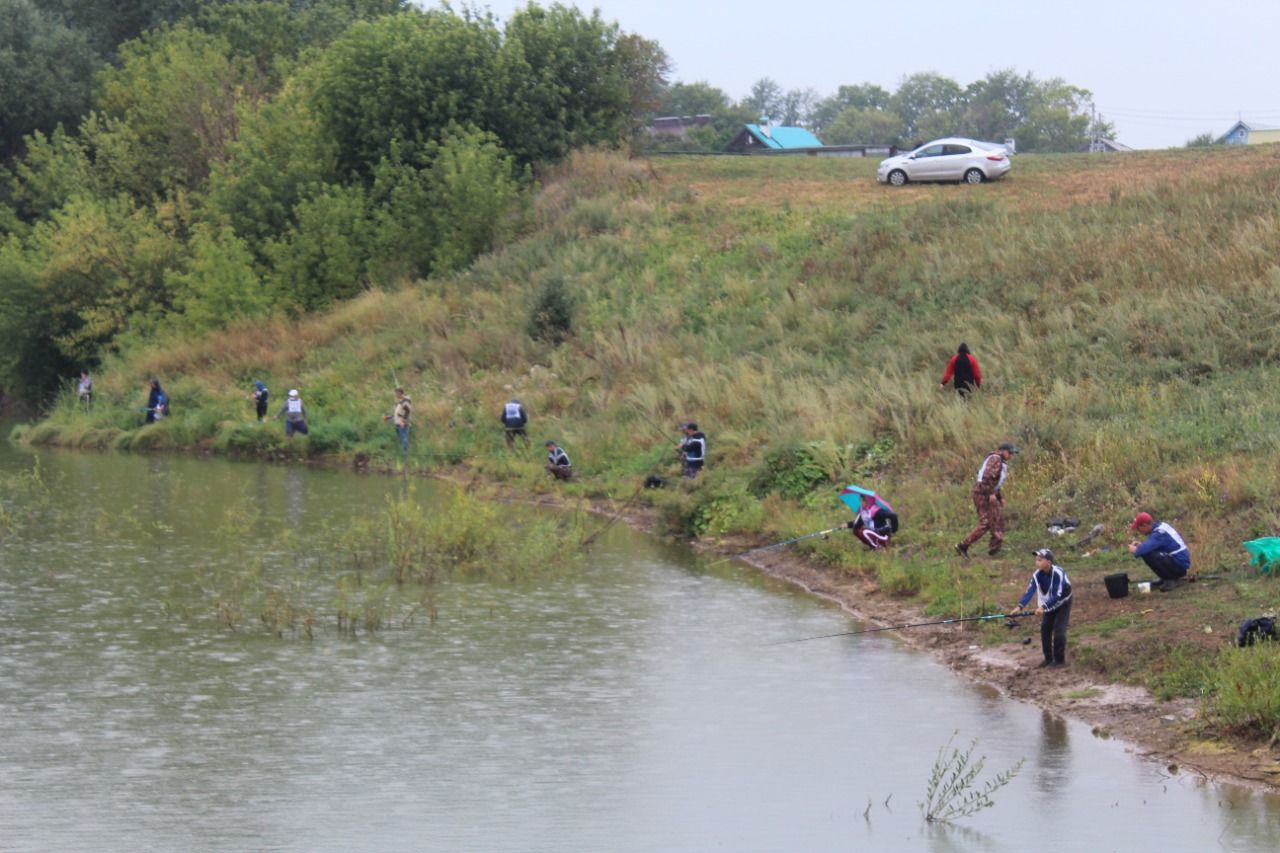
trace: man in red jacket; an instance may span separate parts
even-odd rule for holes
[[[1009,459],[1019,451],[1012,443],[1002,443],[996,451],[988,455],[979,470],[976,482],[971,493],[978,516],[978,525],[954,548],[961,557],[968,557],[968,548],[989,532],[991,536],[988,553],[994,556],[1001,550],[1004,537],[1004,530],[1002,486],[1007,474]]]
[[[962,398],[967,396],[974,387],[980,387],[982,379],[980,370],[977,360],[970,352],[966,343],[962,342],[959,346],[956,354],[949,360],[941,380],[940,386],[944,388],[954,377],[954,386],[957,392]]]

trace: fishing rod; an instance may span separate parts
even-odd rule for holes
[[[590,544],[598,537],[611,527],[616,521],[620,519],[629,506],[637,499],[645,487],[643,482],[615,514],[595,532],[585,538],[581,541],[580,545],[584,547]]]
[[[826,537],[833,533],[847,528],[847,523],[832,528],[792,538],[787,540],[725,557],[710,565],[714,565],[731,560],[741,558],[756,553],[776,549],[801,541],[813,538]]]
[[[645,412],[638,408],[634,408],[634,412],[638,414],[665,439],[669,441],[671,437],[670,433],[657,425]]]
[[[975,621],[984,621],[1008,619],[1030,615],[1026,610],[1009,614],[995,614],[973,617],[956,618],[916,623],[910,623],[858,630],[775,642],[766,645],[787,644],[819,639],[847,636],[936,625],[944,625]]]

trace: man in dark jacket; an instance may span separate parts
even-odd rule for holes
[[[955,548],[959,555],[968,558],[968,548],[989,532],[991,536],[988,553],[993,556],[1000,552],[1004,537],[1003,499],[1002,490],[1011,457],[1019,451],[1011,443],[1002,443],[996,451],[988,455],[979,470],[976,482],[972,489],[971,494],[978,517],[978,524]]]
[[[1054,555],[1048,548],[1034,551],[1036,569],[1024,594],[1019,601],[1016,610],[1022,612],[1034,594],[1037,598],[1036,614],[1042,616],[1041,629],[1042,650],[1044,658],[1041,667],[1065,665],[1066,637],[1070,614],[1072,597],[1072,587],[1065,571],[1054,563]]]
[[[513,398],[503,406],[500,419],[505,429],[505,439],[509,449],[513,449],[516,436],[523,438],[525,444],[528,448],[531,443],[525,428],[528,421],[527,413],[521,401]]]
[[[553,441],[546,441],[548,452],[547,463],[544,468],[558,480],[568,480],[572,478],[572,463],[567,453]]]
[[[1174,589],[1187,574],[1191,566],[1189,549],[1182,537],[1171,525],[1156,520],[1148,512],[1140,512],[1135,517],[1129,528],[1147,537],[1142,542],[1132,541],[1128,547],[1132,555],[1143,560],[1146,564],[1161,580],[1158,590],[1166,592]]]
[[[683,476],[690,479],[695,478],[705,465],[707,444],[706,437],[698,428],[697,424],[692,421],[683,425],[684,437],[677,446],[682,462]]]

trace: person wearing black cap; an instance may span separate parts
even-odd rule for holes
[[[993,557],[1001,550],[1004,537],[1003,499],[1002,490],[1011,456],[1020,452],[1012,443],[1001,443],[996,451],[988,455],[980,468],[971,494],[978,517],[978,525],[954,548],[960,556],[968,558],[968,548],[989,532],[991,537],[988,552]]]
[[[698,428],[697,423],[689,422],[681,425],[685,436],[677,446],[683,464],[683,476],[687,478],[696,478],[704,466],[706,455],[706,437]]]
[[[553,441],[549,440],[545,443],[548,450],[547,463],[544,468],[558,480],[569,480],[572,476],[572,463],[566,452]]]
[[[1041,667],[1065,665],[1066,638],[1071,608],[1072,594],[1071,584],[1064,570],[1054,563],[1054,556],[1051,550],[1043,548],[1034,551],[1036,569],[1026,590],[1015,608],[1015,613],[1023,611],[1033,595],[1037,597],[1036,614],[1042,617],[1041,628],[1042,651],[1044,658]]]

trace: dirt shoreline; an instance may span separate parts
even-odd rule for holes
[[[1071,665],[1069,648],[1066,668],[1038,669],[1041,658],[1038,619],[1031,615],[1018,635],[1018,642],[986,646],[971,624],[929,627],[895,633],[909,647],[929,654],[960,677],[996,690],[999,694],[1090,725],[1095,736],[1122,741],[1126,750],[1162,766],[1171,775],[1190,774],[1208,782],[1233,784],[1273,794],[1280,793],[1280,751],[1273,747],[1199,740],[1186,729],[1199,713],[1195,699],[1159,700],[1143,687],[1105,682]],[[771,551],[739,559],[770,576],[796,585],[811,594],[834,602],[860,622],[883,626],[930,620],[912,603],[886,595],[878,589],[873,578],[817,564],[793,553]],[[627,508],[619,515],[616,503],[590,501],[592,512],[621,520],[637,531],[658,535],[656,514],[643,508]],[[728,539],[687,541],[698,552],[726,556],[738,554],[761,543]],[[563,506],[556,498],[544,497],[533,502],[551,506]],[[1025,635],[1032,639],[1028,645],[1020,641]]]

